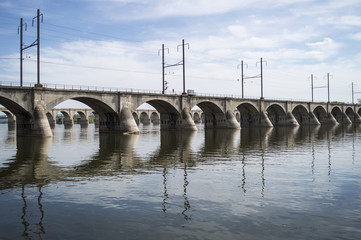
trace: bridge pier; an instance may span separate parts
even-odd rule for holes
[[[338,122],[335,118],[332,113],[327,113],[327,116],[325,122],[320,122],[323,123],[333,125],[337,125],[338,123]]]
[[[265,111],[261,111],[259,115],[259,126],[262,127],[273,127],[273,125],[269,118],[268,119],[268,115]]]
[[[317,119],[316,115],[312,112],[310,112],[309,115],[309,121],[308,125],[319,125],[321,124],[319,120]]]
[[[226,115],[225,128],[230,129],[241,129],[240,124],[237,120],[235,115],[231,110],[227,110]]]
[[[14,131],[16,128],[16,120],[12,117],[13,118],[8,117],[8,131]]]
[[[197,128],[190,113],[190,111],[188,107],[186,107],[182,110],[181,119],[181,129],[186,130],[197,130]]]
[[[189,130],[194,131],[198,130],[192,118],[188,107],[187,107],[182,110],[182,111],[180,115],[176,113],[160,113],[160,117],[161,129],[168,130],[173,130],[171,129],[178,130]]]
[[[81,119],[80,118],[79,123],[81,126],[82,127],[88,127],[89,123],[89,120],[87,119]]]
[[[144,118],[140,121],[142,121],[143,125],[150,125],[151,121],[150,118]]]
[[[354,115],[353,119],[350,120],[354,123],[361,123],[361,118],[359,114],[355,112]]]
[[[32,117],[28,116],[23,118],[24,119],[17,118],[18,122],[17,123],[17,135],[22,136],[31,136],[48,137],[53,136],[47,116],[44,107],[41,105],[39,105],[34,108],[33,112]]]
[[[137,134],[140,132],[138,127],[129,108],[127,107],[123,107],[120,113],[120,120],[119,129],[117,129],[114,130],[119,131],[125,134]]]
[[[63,123],[65,128],[71,128],[73,125],[73,120],[69,118],[65,118],[64,116],[63,121]]]
[[[347,124],[351,124],[352,122],[349,117],[348,117],[346,113],[342,112],[340,122],[338,123]]]
[[[279,119],[276,125],[281,126],[298,126],[300,125],[294,116],[291,112],[287,112],[286,115]]]

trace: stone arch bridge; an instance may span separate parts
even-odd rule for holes
[[[92,124],[93,123],[97,126],[99,126],[99,117],[97,113],[92,109],[88,108],[55,108],[47,112],[47,117],[51,128],[55,128],[56,124],[62,124],[66,127],[71,127],[74,123],[74,119],[77,118],[77,123],[83,126],[87,126],[90,122],[91,115],[93,118]],[[156,125],[160,125],[160,114],[154,109],[137,109],[132,111],[132,114],[138,126],[141,123],[145,125],[152,123]],[[0,106],[0,112],[5,113],[7,122],[10,130],[15,130],[16,124],[16,116],[12,113],[6,108]],[[194,122],[197,123],[204,121],[204,116],[202,110],[191,110],[190,113]],[[59,119],[59,112],[62,115]]]
[[[204,96],[175,95],[141,92],[123,92],[57,89],[38,87],[26,87],[0,86],[0,104],[7,108],[16,118],[17,135],[28,135],[51,136],[52,132],[47,115],[55,106],[69,99],[77,100],[89,106],[97,115],[99,119],[99,131],[103,132],[138,133],[139,129],[135,119],[133,113],[142,103],[147,103],[154,107],[159,114],[159,123],[162,130],[176,129],[187,130],[197,130],[196,126],[190,111],[194,106],[198,106],[203,112],[205,128],[228,128],[237,129],[250,126],[270,127],[279,125],[286,126],[331,124],[361,122],[361,105],[351,104],[338,104],[334,103],[287,101],[259,99],[250,99]]]

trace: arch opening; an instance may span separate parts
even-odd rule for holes
[[[326,110],[322,107],[321,106],[317,106],[313,111],[313,112],[317,119],[321,124],[327,122],[327,114]]]
[[[352,108],[350,107],[348,107],[345,112],[346,114],[352,122],[355,122],[356,118],[356,114]]]
[[[86,105],[88,107],[93,110],[97,119],[97,125],[101,131],[105,132],[118,130],[120,127],[120,117],[117,112],[113,110],[110,106],[103,102],[99,100],[94,98],[84,97],[74,97],[67,99],[58,99],[49,105],[49,107],[54,104],[53,108],[59,105],[64,103],[65,101],[72,100],[79,102]],[[84,112],[78,111],[73,117],[75,116],[75,121],[67,112],[63,111],[64,118],[63,120],[64,126],[71,126],[74,122],[82,125],[80,126],[86,126],[89,124],[88,117]]]
[[[334,106],[331,112],[331,113],[338,123],[342,123],[343,121],[343,116],[342,112],[340,108],[336,106],[335,108]]]
[[[258,125],[260,120],[260,116],[259,112],[255,106],[249,103],[243,103],[236,107],[239,112],[239,121],[242,128],[244,127],[248,127]]]
[[[266,109],[268,116],[269,119],[273,125],[279,125],[283,122],[286,122],[287,120],[287,116],[285,111],[280,105],[276,104],[272,104]]]
[[[168,102],[161,100],[150,100],[146,102],[146,103],[150,105],[156,109],[160,115],[160,120],[159,122],[161,126],[161,129],[177,129],[182,124],[182,120],[181,115],[173,105]]]
[[[219,106],[218,106],[214,103],[208,101],[202,102],[201,102],[196,105],[202,110],[203,114],[203,118],[201,117],[202,120],[204,117],[205,128],[214,128],[225,125],[227,119],[226,118],[225,114]]]
[[[294,117],[300,125],[309,123],[309,113],[306,108],[302,105],[297,105],[292,111],[292,113]]]

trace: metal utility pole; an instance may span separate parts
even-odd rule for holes
[[[158,56],[160,51],[162,52],[162,94],[165,94],[165,90],[167,90],[167,82],[165,80],[165,67],[166,69],[165,62],[165,58],[164,53],[165,49],[167,49],[169,54],[169,49],[164,47],[164,44],[162,44],[162,49],[158,50]]]
[[[330,91],[329,80],[329,76],[330,76],[328,72],[327,74],[327,80],[328,94],[328,103],[330,103]]]
[[[260,68],[261,74],[260,72],[261,86],[261,99],[264,99],[263,92],[263,62],[267,62],[265,63],[268,64],[266,63],[268,62],[264,61],[262,60],[264,59],[260,58]]]
[[[23,27],[25,24],[25,30],[27,30],[27,26],[26,22],[24,25],[23,20],[23,18],[20,18],[20,26],[18,28],[18,34],[20,34],[20,85],[22,88],[23,84],[23,44]]]
[[[166,93],[165,92],[165,77],[164,73],[165,75],[164,66],[164,44],[162,44],[162,94]]]
[[[361,92],[354,91],[354,84],[352,81],[352,104],[354,104],[354,95],[356,94],[360,94]]]
[[[241,77],[242,91],[242,100],[244,97],[244,81],[243,66],[243,59],[241,62]]]
[[[185,88],[185,55],[184,42],[184,38],[182,41],[182,47],[183,63],[183,94],[184,94],[186,93]]]
[[[249,77],[245,77],[245,75],[243,73],[243,59],[241,62],[241,70],[242,80],[241,78],[242,84],[242,98],[244,97],[243,92],[244,85],[244,81],[245,79],[260,78],[261,80],[261,99],[264,99],[263,92],[263,62],[267,62],[266,63],[268,62],[264,61],[263,60],[261,57],[259,64],[260,62],[260,66],[261,74],[259,75]],[[256,66],[258,65],[258,62],[257,61]]]
[[[185,45],[188,45],[188,50],[189,48],[189,43],[184,44],[186,43],[184,43],[184,38],[182,41],[182,45],[178,45],[177,47],[177,51],[178,51],[178,47],[181,46],[182,46],[182,53],[183,59],[182,57],[183,73],[183,93],[181,94],[186,95],[185,86]]]
[[[37,38],[36,42],[37,48],[37,86],[39,87],[43,86],[40,83],[40,15],[42,18],[42,22],[43,20],[43,16],[44,15],[40,14],[40,9],[37,9],[37,16],[33,18],[33,22],[34,24],[34,19],[37,18]]]
[[[168,48],[164,48],[164,44],[162,44],[162,49],[158,51],[158,56],[160,51],[162,51],[162,92],[164,95],[166,88],[167,90],[166,86],[167,82],[165,80],[165,68],[173,67],[182,65],[183,67],[183,91],[182,95],[186,95],[185,86],[185,45],[188,45],[188,50],[189,48],[189,43],[184,43],[184,38],[182,41],[182,44],[177,46],[177,50],[178,52],[180,45],[182,48],[182,56],[183,54],[182,60],[177,63],[173,64],[166,64],[164,60],[164,53],[165,49],[167,49],[169,54],[169,50]]]
[[[311,74],[311,90],[312,102],[314,102],[314,98],[313,89],[313,74]]]
[[[38,8],[37,12],[37,16],[33,18],[32,22],[32,26],[34,26],[34,19],[37,19],[37,39],[31,44],[29,46],[23,47],[22,42],[21,45],[21,51],[20,49],[21,55],[21,62],[22,60],[22,51],[26,49],[30,48],[34,46],[37,46],[37,84],[34,86],[41,87],[43,86],[40,83],[40,16],[43,23],[43,14],[40,14],[40,10]],[[21,36],[21,42],[22,40],[22,34]],[[22,64],[21,63],[21,68],[22,68]],[[22,73],[22,69],[21,70],[21,75]]]
[[[244,73],[244,65],[245,65],[249,66],[242,61],[244,60],[241,60],[241,64],[240,64],[237,66],[238,70],[240,66],[241,70],[241,80],[242,94],[242,98],[244,98],[244,82],[245,78]]]
[[[261,99],[264,99],[263,94],[263,66],[262,62],[263,62],[261,57],[260,62],[261,76]]]

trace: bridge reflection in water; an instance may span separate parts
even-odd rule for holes
[[[143,129],[140,135],[98,134],[93,127],[89,129],[82,129],[60,130],[54,134],[54,138],[35,138],[10,135],[6,141],[9,146],[13,143],[12,139],[16,139],[16,154],[2,163],[0,170],[0,191],[4,193],[12,189],[22,189],[19,193],[22,200],[22,206],[16,210],[20,218],[18,222],[23,225],[23,237],[29,238],[46,236],[47,226],[52,222],[45,221],[47,213],[43,201],[47,196],[43,192],[45,187],[62,183],[82,181],[84,182],[111,177],[145,175],[159,175],[163,179],[158,183],[163,186],[159,193],[162,197],[159,201],[163,214],[167,214],[176,208],[186,221],[191,221],[197,209],[193,209],[192,198],[189,194],[189,188],[196,187],[200,184],[194,177],[189,177],[189,172],[194,172],[198,169],[216,165],[220,163],[228,163],[239,172],[239,188],[244,195],[265,197],[267,184],[267,172],[269,168],[276,169],[272,164],[283,164],[273,160],[271,166],[268,158],[295,149],[300,155],[304,151],[310,153],[303,156],[311,158],[302,162],[308,164],[310,175],[315,176],[317,161],[324,161],[324,155],[318,155],[314,145],[317,144],[317,148],[327,146],[328,176],[332,176],[332,149],[330,145],[334,138],[342,139],[347,135],[361,132],[361,127],[357,125],[339,125],[330,127],[319,126],[299,127],[253,128],[245,128],[241,130],[233,130],[207,129],[196,132],[192,131],[160,131],[151,127]],[[94,153],[81,153],[88,158],[67,159],[72,155],[76,155],[76,151],[83,151],[78,147],[85,144],[92,145],[83,149]],[[180,196],[184,199],[181,209],[175,205]],[[98,150],[92,147],[99,137]],[[65,148],[71,152],[62,156],[61,153]],[[174,169],[182,169],[182,173],[175,173]],[[217,179],[214,179],[214,187],[217,187]],[[354,158],[355,145],[353,144],[352,149]],[[183,181],[173,179],[178,177]],[[195,203],[195,208],[200,207]],[[74,142],[75,146],[71,147]]]

